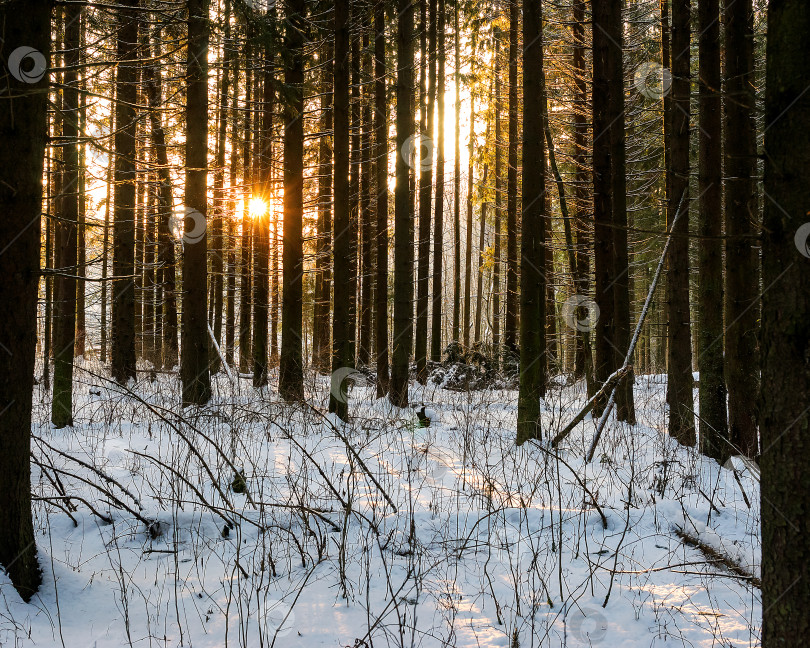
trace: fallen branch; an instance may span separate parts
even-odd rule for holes
[[[734,575],[750,582],[755,586],[761,590],[762,584],[761,579],[751,574],[735,561],[728,556],[719,552],[713,547],[703,542],[697,538],[687,533],[680,528],[676,528],[675,533],[684,543],[697,549],[708,558],[724,566]]]

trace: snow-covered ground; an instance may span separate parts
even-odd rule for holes
[[[307,374],[309,408],[279,403],[274,387],[258,394],[245,379],[235,386],[222,373],[215,378],[215,397],[206,408],[179,410],[179,383],[167,374],[123,389],[102,378],[97,364],[85,363],[77,370],[76,427],[60,430],[49,427],[46,395],[35,394],[34,460],[33,487],[34,507],[43,584],[39,594],[25,605],[0,573],[0,646],[134,647],[493,646],[667,646],[758,646],[762,611],[757,584],[683,541],[679,531],[712,547],[756,579],[760,561],[758,480],[738,461],[736,474],[667,438],[662,377],[637,376],[635,392],[639,425],[632,428],[611,420],[590,465],[583,460],[596,426],[589,416],[556,451],[539,444],[514,445],[516,393],[508,391],[455,392],[412,385],[411,401],[425,404],[433,416],[430,427],[420,427],[414,410],[396,410],[361,381],[350,392],[351,425],[325,413],[330,379]],[[550,439],[585,403],[583,385],[553,387],[544,403],[544,432]]]

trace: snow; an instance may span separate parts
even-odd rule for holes
[[[431,426],[420,427],[414,409],[400,410],[374,397],[374,386],[358,379],[349,393],[350,424],[325,413],[331,379],[307,374],[308,408],[282,404],[273,388],[256,393],[245,378],[234,384],[223,374],[216,376],[212,403],[180,412],[177,377],[163,374],[125,389],[103,379],[98,364],[78,363],[75,427],[55,431],[48,425],[47,396],[35,393],[35,437],[103,472],[122,486],[35,441],[33,456],[51,469],[31,471],[35,497],[58,497],[55,474],[67,494],[80,497],[114,522],[107,524],[76,499],[69,518],[63,500],[35,501],[34,510],[43,586],[29,604],[23,603],[4,574],[0,574],[0,645],[89,647],[124,646],[426,646],[758,646],[762,613],[758,589],[678,538],[680,528],[759,577],[760,548],[758,478],[738,462],[738,476],[666,436],[665,385],[660,376],[637,376],[635,392],[639,425],[631,428],[611,418],[592,463],[583,461],[596,425],[587,417],[555,452],[546,443],[515,447],[516,392],[510,391],[450,392],[437,387],[411,386],[411,402],[424,406]],[[543,404],[543,428],[550,439],[585,403],[584,386],[554,386]],[[78,477],[103,487],[146,520],[159,520],[161,533],[153,538],[142,522]],[[245,472],[248,494],[233,492],[234,467]],[[607,518],[606,530],[592,496]]]

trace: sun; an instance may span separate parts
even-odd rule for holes
[[[268,211],[268,204],[262,198],[254,197],[250,199],[248,205],[249,213],[252,218],[256,218],[265,215]]]

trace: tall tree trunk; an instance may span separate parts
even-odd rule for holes
[[[336,0],[334,14],[335,25],[334,96],[334,204],[333,273],[332,366],[333,373],[341,369],[354,367],[353,339],[350,303],[350,278],[352,274],[350,254],[351,243],[350,239],[351,211],[349,189],[350,158],[349,87],[350,83],[349,66],[349,22],[350,0]],[[329,411],[335,413],[344,421],[348,419],[348,403],[341,392],[333,389],[330,393]]]
[[[270,236],[270,210],[265,208],[261,214],[253,214],[254,240],[253,267],[253,337],[252,341],[253,383],[254,388],[260,388],[268,385],[268,339],[270,286],[269,281]],[[263,89],[260,131],[257,138],[257,151],[254,157],[259,176],[259,195],[265,205],[269,205],[272,194],[273,118],[275,90],[272,69],[273,61],[270,47],[266,46],[263,52],[264,58],[261,79]],[[274,14],[276,10],[270,9],[268,15]]]
[[[136,139],[137,63],[137,16],[138,0],[125,0],[119,5],[117,20],[117,57],[115,121],[117,127],[114,140],[115,147],[113,249],[113,274],[115,278],[112,284],[112,377],[121,384],[136,377],[135,325],[135,285],[133,280],[135,269],[135,216],[136,170],[135,165]]]
[[[523,0],[523,109],[524,113],[523,142],[523,188],[521,253],[520,330],[520,370],[517,421],[517,444],[521,445],[529,439],[541,437],[540,412],[540,400],[545,394],[546,370],[545,356],[546,350],[545,324],[546,312],[546,278],[543,272],[546,241],[545,184],[545,165],[539,162],[545,157],[543,121],[536,117],[544,112],[542,15],[540,3],[532,0]]]
[[[51,2],[17,1],[2,4],[0,15],[5,31],[4,58],[20,47],[35,48],[14,72],[27,71],[33,62],[25,82],[12,75],[4,74],[0,112],[0,164],[5,178],[0,185],[0,241],[15,241],[0,256],[0,362],[0,435],[4,449],[0,454],[0,551],[0,562],[23,600],[29,601],[40,585],[41,579],[31,512],[30,450],[31,418],[36,347],[38,287],[39,283],[43,164],[48,124],[46,110],[48,95],[47,65],[51,38]]]
[[[432,140],[434,128],[434,112],[436,97],[436,74],[437,4],[436,0],[422,0],[423,5],[430,4],[430,23],[426,52],[422,59],[429,67],[427,93],[427,102],[423,109],[422,127],[423,133],[423,141],[430,145],[421,147],[420,158],[419,203],[419,229],[415,353],[418,381],[424,385],[427,380],[428,310],[429,306],[430,239],[432,190],[433,150]],[[423,36],[423,51],[425,41]],[[427,159],[422,157],[428,155]]]
[[[321,111],[321,127],[322,135],[319,140],[318,154],[319,158],[318,187],[318,236],[316,246],[316,273],[313,333],[313,364],[318,371],[328,372],[330,352],[330,328],[329,324],[331,288],[331,269],[330,260],[332,229],[332,156],[331,134],[333,117],[332,112],[332,93],[330,64],[333,65],[334,52],[331,37],[331,30],[327,30],[324,57],[327,64],[322,70],[320,107]]]
[[[501,33],[497,27],[495,31],[494,64],[495,88],[495,165],[494,235],[492,289],[492,340],[494,361],[496,369],[500,366],[501,349],[502,345],[501,334],[501,288],[502,234],[503,188],[502,170],[501,121],[502,104],[501,97],[502,86],[501,77],[502,70],[500,45]]]
[[[445,38],[446,0],[438,0],[437,11],[437,59],[438,63],[436,92],[437,100],[437,137],[436,187],[434,211],[433,259],[431,309],[431,360],[437,362],[441,360],[442,350],[442,289],[444,188],[444,142],[445,138],[444,127],[445,101],[445,67],[446,61]]]
[[[615,330],[613,285],[614,261],[612,213],[611,116],[611,76],[614,72],[611,49],[616,48],[611,33],[611,12],[618,0],[593,0],[593,88],[592,92],[593,128],[594,248],[595,302],[599,309],[599,316],[596,322],[594,376],[597,383],[602,386],[615,368],[614,336]],[[600,415],[606,400],[606,395],[593,408]]]
[[[699,388],[701,452],[723,464],[730,455],[726,411],[726,389],[723,374],[723,311],[718,306],[723,303],[723,280],[721,227],[722,203],[722,139],[720,29],[719,0],[699,0],[699,127],[699,246],[698,317],[698,362],[700,374]]]
[[[454,210],[453,231],[454,235],[453,280],[453,308],[452,341],[458,342],[460,338],[461,286],[461,237],[460,206],[461,200],[460,187],[460,67],[459,2],[457,0],[453,3],[454,11],[454,43],[455,61],[454,70],[455,92],[454,106],[455,110],[454,131]]]
[[[631,300],[631,281],[628,245],[627,188],[624,69],[622,52],[624,25],[622,14],[623,0],[610,0],[609,31],[614,42],[607,50],[610,58],[609,99],[611,182],[611,218],[614,255],[611,281],[614,302],[613,369],[621,367],[631,342],[630,304]],[[616,419],[635,426],[636,420],[633,393],[634,376],[631,370],[618,384],[616,390]]]
[[[810,62],[807,35],[810,30],[810,6],[801,0],[770,0],[768,14],[767,72],[766,81],[764,158],[766,199],[764,208],[762,329],[761,458],[763,648],[776,648],[804,645],[810,635],[810,583],[805,576],[810,555],[807,539],[810,534],[810,503],[806,486],[810,481],[810,464],[806,461],[810,442],[810,412],[806,396],[810,393],[810,257],[808,214],[810,190],[806,175],[810,160]]]
[[[206,301],[207,297],[207,235],[205,225],[207,216],[208,80],[207,56],[209,37],[208,0],[189,0],[187,73],[185,205],[186,209],[183,246],[183,289],[181,374],[184,405],[204,405],[211,397]]]
[[[79,147],[78,170],[79,168],[78,191],[79,200],[78,207],[76,282],[76,322],[74,352],[74,357],[84,357],[86,350],[86,301],[85,297],[86,257],[86,181],[87,172],[86,163],[86,145],[82,142]],[[86,131],[87,104],[87,94],[82,92],[79,100],[78,121],[78,132],[82,137]],[[79,32],[79,66],[84,63],[85,40],[84,33],[86,19],[83,11],[81,14]],[[83,74],[80,82],[82,90],[86,90],[86,74]]]
[[[518,163],[518,72],[519,42],[518,33],[520,18],[520,6],[517,0],[510,0],[509,32],[509,55],[508,136],[507,211],[506,312],[504,326],[504,345],[510,354],[514,354],[517,349],[518,269],[517,209],[518,187],[517,167]]]
[[[755,100],[753,46],[753,13],[752,0],[725,1],[726,76],[725,81],[725,170],[726,186],[725,207],[726,229],[725,322],[725,375],[728,391],[728,421],[730,441],[737,450],[750,457],[758,455],[756,401],[759,388],[756,373],[750,369],[757,363],[757,321],[758,265],[755,235],[758,228],[758,203],[756,193],[756,137],[754,120]]]
[[[394,249],[394,307],[392,365],[389,399],[396,406],[405,408],[408,404],[409,364],[413,334],[413,220],[413,204],[410,197],[410,168],[403,154],[396,155]],[[397,151],[405,150],[414,133],[413,99],[414,95],[414,4],[409,0],[398,0],[397,41],[398,63],[396,93],[397,97],[396,132]]]
[[[56,268],[61,274],[56,277],[55,285],[53,394],[51,420],[56,428],[72,425],[72,390],[76,316],[77,232],[79,213],[79,109],[78,68],[81,36],[80,7],[70,6],[65,9],[65,70],[63,76],[62,128],[63,148],[62,183],[59,216],[55,229]]]
[[[690,205],[689,188],[690,60],[690,0],[672,0],[672,96],[670,192],[667,214],[668,225],[671,226],[678,211],[682,213],[675,227],[670,247],[667,282],[668,326],[668,366],[669,434],[684,445],[694,445],[696,441],[694,417],[691,337],[689,298],[688,214]]]
[[[351,34],[351,87],[350,110],[351,127],[350,148],[350,245],[351,273],[349,279],[351,289],[349,296],[350,337],[354,366],[356,366],[359,316],[358,309],[359,302],[358,289],[360,281],[359,272],[359,227],[360,193],[361,140],[360,135],[361,127],[360,66],[360,41],[357,35]],[[362,14],[358,3],[352,3],[350,20],[352,25],[359,24]]]
[[[374,119],[375,141],[375,170],[377,202],[376,207],[376,243],[375,310],[375,331],[377,382],[377,398],[383,397],[388,393],[389,383],[388,338],[388,137],[386,81],[385,0],[377,0],[374,7],[375,49],[375,106]]]
[[[251,343],[252,265],[252,224],[250,220],[249,209],[251,174],[252,110],[252,102],[253,76],[250,69],[246,69],[246,78],[245,119],[242,162],[243,194],[243,206],[240,249],[240,293],[239,340],[240,372],[247,373],[252,364]],[[248,59],[253,54],[248,46]]]
[[[285,83],[288,96],[284,106],[284,231],[282,267],[282,331],[279,374],[279,393],[287,401],[303,400],[302,316],[304,258],[303,253],[304,98],[304,33],[306,17],[306,0],[287,0],[285,7],[287,13],[286,22],[285,49],[289,56],[285,74]]]
[[[159,110],[162,103],[162,94],[158,62],[144,67],[144,77],[146,93],[148,101],[151,135],[157,167],[158,183],[158,207],[156,215],[158,231],[158,264],[163,295],[162,306],[162,367],[169,368],[176,366],[179,358],[176,293],[175,254],[175,240],[171,230],[171,221],[173,209],[173,194],[165,134]],[[160,53],[160,29],[157,28],[152,38],[152,55],[156,62]]]
[[[475,123],[475,113],[474,98],[471,93],[470,104],[470,128],[468,138],[468,154],[469,158],[468,167],[467,198],[465,261],[465,286],[463,310],[463,341],[465,348],[469,348],[470,343],[472,262],[473,212],[474,167]],[[473,42],[471,60],[475,61],[475,45]]]
[[[360,216],[362,244],[360,259],[361,276],[359,322],[358,362],[360,366],[368,366],[370,361],[372,336],[372,255],[373,248],[372,239],[373,213],[371,199],[371,157],[370,153],[371,129],[370,81],[372,74],[370,67],[370,59],[368,55],[369,39],[367,28],[367,17],[365,13],[360,23],[364,32],[363,36],[361,61],[362,99],[362,117],[360,179],[360,197],[361,201]]]

